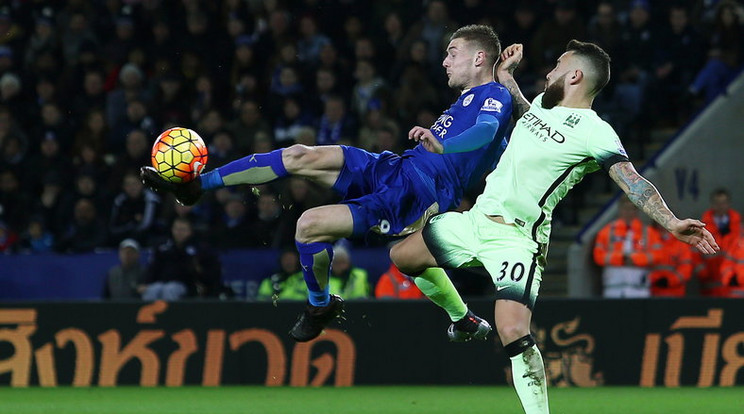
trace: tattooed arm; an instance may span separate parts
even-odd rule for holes
[[[523,95],[513,76],[513,74],[521,61],[523,55],[522,48],[522,44],[513,44],[506,48],[501,55],[501,62],[496,69],[496,76],[499,82],[506,87],[512,96],[513,106],[513,110],[512,114],[515,120],[520,118],[524,113],[528,111],[530,107],[530,103]]]
[[[630,162],[625,161],[616,163],[609,168],[609,176],[614,180],[627,195],[630,200],[639,208],[680,240],[695,247],[704,254],[712,254],[719,250],[717,243],[709,231],[705,229],[705,224],[697,220],[689,219],[679,220],[667,206],[660,194],[654,185],[638,173]]]

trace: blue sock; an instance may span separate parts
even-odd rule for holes
[[[304,278],[308,289],[308,298],[311,305],[316,306],[326,306],[330,303],[329,287],[330,267],[333,256],[332,244],[327,242],[303,243],[296,241],[297,249],[300,255],[300,261]]]
[[[289,175],[283,164],[282,157],[283,148],[266,153],[260,153],[247,156],[229,163],[215,170],[219,172],[223,185],[230,186],[244,184],[254,185],[267,183]],[[202,181],[204,187],[204,178]]]
[[[202,190],[209,190],[224,187],[224,183],[220,174],[219,167],[208,172],[201,174],[201,186]]]

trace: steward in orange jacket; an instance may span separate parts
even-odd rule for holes
[[[728,297],[733,297],[744,298],[744,237],[741,237],[727,247],[727,252],[721,263],[721,281]]]
[[[655,256],[657,260],[649,274],[649,278],[651,285],[651,296],[684,297],[686,292],[686,283],[691,277],[693,266],[692,259],[693,253],[689,246],[675,238],[672,234],[662,228],[659,232],[661,243],[661,247]]]
[[[375,298],[417,299],[424,298],[424,295],[415,284],[412,278],[404,274],[392,263],[387,272],[382,275],[378,281],[375,288]]]
[[[711,208],[704,213],[701,219],[718,243],[721,249],[717,254],[705,256],[695,252],[694,259],[694,271],[700,282],[701,294],[705,296],[724,297],[728,296],[728,290],[721,278],[721,265],[726,255],[730,255],[729,249],[735,246],[741,235],[741,217],[739,213],[731,208],[731,197],[726,189],[717,189],[711,195]]]
[[[619,204],[619,218],[601,229],[596,238],[593,253],[595,263],[603,267],[603,288],[605,297],[648,297],[650,293],[648,274],[650,267],[656,263],[659,250],[661,245],[659,233],[651,226],[643,223],[638,217],[638,210],[627,197],[623,197]]]

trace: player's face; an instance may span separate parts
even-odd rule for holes
[[[542,99],[542,107],[546,109],[551,109],[560,103],[563,99],[565,95],[566,79],[572,69],[573,60],[570,51],[562,55],[558,60],[556,65],[551,72],[546,75],[545,93]]]
[[[442,64],[446,71],[448,78],[448,84],[451,88],[461,90],[471,87],[471,81],[474,71],[474,64],[475,54],[464,39],[458,38],[451,41],[447,47],[445,59]]]

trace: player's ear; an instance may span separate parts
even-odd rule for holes
[[[477,66],[482,66],[485,62],[486,58],[485,53],[484,51],[478,51],[475,56],[474,59],[474,65]]]
[[[575,85],[579,83],[583,79],[584,75],[582,70],[580,69],[576,69],[573,73],[569,80],[570,85]]]

